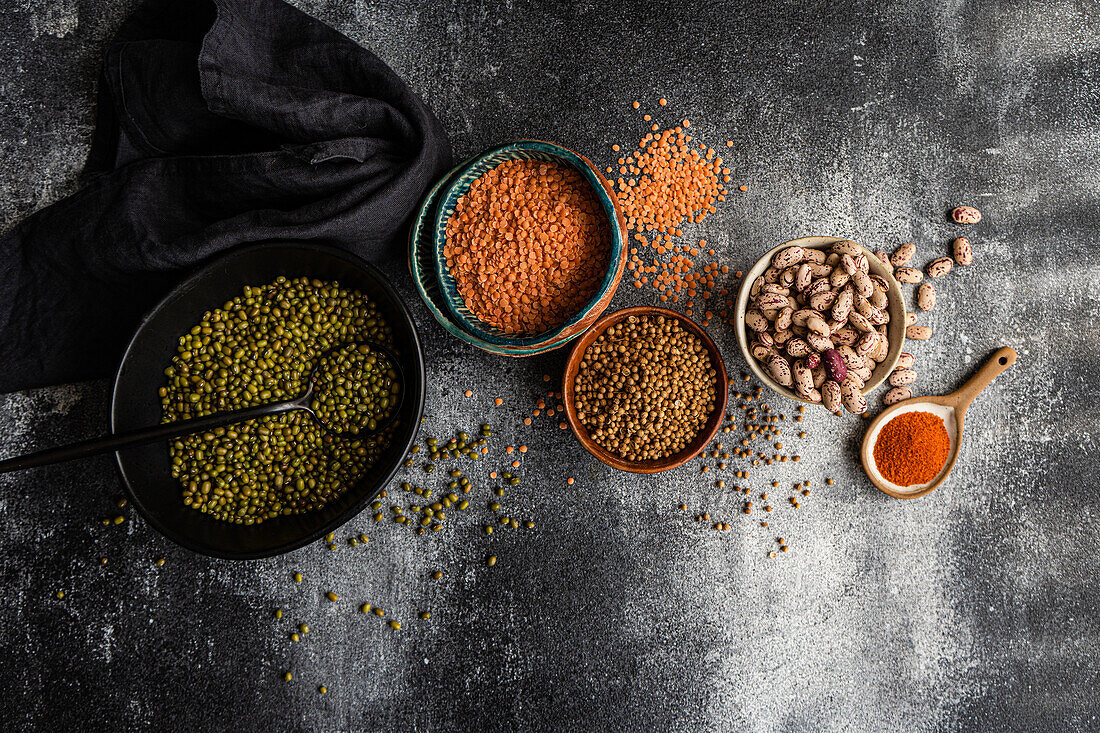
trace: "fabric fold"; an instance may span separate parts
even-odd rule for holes
[[[278,0],[150,0],[125,21],[107,52],[99,93],[96,130],[83,177],[84,187],[73,195],[28,217],[0,238],[0,392],[109,375],[139,318],[188,270],[224,250],[253,241],[322,239],[373,260],[392,255],[422,194],[451,164],[450,148],[441,125],[424,103],[375,55],[333,29]]]

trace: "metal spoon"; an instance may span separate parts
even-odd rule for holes
[[[226,426],[265,416],[296,410],[306,411],[320,427],[331,435],[350,439],[368,437],[389,427],[400,411],[404,398],[404,376],[398,360],[390,349],[374,341],[356,341],[343,343],[322,353],[316,361],[306,389],[300,396],[292,399],[148,427],[74,443],[0,461],[0,473],[16,471],[134,447]],[[336,430],[317,414],[311,407],[319,364],[331,353],[350,347],[364,345],[384,355],[397,372],[401,386],[398,403],[393,407],[388,417],[371,430],[354,432]]]

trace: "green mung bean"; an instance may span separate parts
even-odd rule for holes
[[[296,397],[304,390],[319,355],[352,340],[391,344],[392,333],[375,304],[357,292],[321,280],[278,278],[266,285],[245,287],[241,295],[206,313],[198,325],[179,339],[178,351],[165,371],[168,385],[159,391],[165,423]],[[291,411],[177,439],[170,444],[172,475],[182,483],[184,504],[226,522],[249,525],[278,517],[315,511],[341,495],[383,455],[393,434],[393,427],[359,439],[340,439],[327,433],[302,411]],[[333,388],[330,394],[319,388],[322,409],[332,409],[337,419],[346,420],[369,413],[376,421],[385,414],[371,412],[396,405],[396,394],[389,370],[377,364],[377,354],[356,351],[345,356],[341,368],[325,385]],[[366,373],[361,364],[374,357],[367,387],[349,390],[348,374]],[[346,400],[355,410],[336,404]],[[361,401],[369,407],[359,411]]]

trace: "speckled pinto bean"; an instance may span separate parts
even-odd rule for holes
[[[782,270],[801,262],[805,259],[805,250],[801,247],[793,246],[782,250],[773,257],[772,266],[777,270]]]
[[[912,325],[907,327],[906,332],[906,337],[915,340],[927,340],[931,338],[932,334],[932,330],[930,327],[921,325]]]
[[[850,313],[851,313],[854,301],[854,292],[851,287],[845,287],[836,298],[832,307],[832,316],[834,320],[846,322]]]
[[[890,257],[890,263],[895,267],[901,267],[909,264],[915,253],[916,247],[915,243],[909,242],[901,245]]]
[[[840,384],[842,403],[848,411],[857,414],[861,414],[866,411],[867,407],[866,401],[860,391],[861,386],[849,378]]]
[[[873,282],[867,274],[858,269],[850,274],[851,278],[851,282],[857,294],[864,298],[870,297],[874,289]]]
[[[887,391],[884,396],[883,401],[884,405],[888,406],[912,397],[912,392],[911,388],[907,386],[895,387]]]
[[[958,237],[953,242],[953,254],[956,264],[963,266],[971,265],[973,261],[973,254],[971,242],[967,237]]]
[[[800,292],[805,290],[811,283],[813,279],[813,274],[809,263],[803,263],[798,268],[793,280],[793,285],[796,290]]]
[[[855,329],[848,325],[844,325],[833,332],[832,341],[838,346],[843,345],[852,346],[859,340],[859,332]]]
[[[812,393],[816,391],[813,384],[813,378],[810,369],[803,360],[796,360],[792,366],[793,374],[793,382],[797,393],[804,398],[809,398]]]
[[[768,330],[769,326],[768,320],[760,310],[752,309],[746,312],[745,319],[746,325],[752,330],[758,332],[764,332]]]
[[[831,246],[832,253],[843,256],[843,255],[856,256],[862,254],[862,248],[853,240],[842,240],[835,243]]]
[[[871,331],[864,334],[857,343],[855,349],[857,354],[862,356],[869,355],[875,350],[879,343],[880,337],[876,331]]]
[[[930,278],[939,278],[944,276],[952,270],[954,262],[951,257],[941,257],[934,260],[927,265],[926,272]]]
[[[842,406],[842,395],[840,383],[830,380],[826,380],[821,387],[822,404],[831,412],[839,412]]]
[[[772,354],[767,361],[767,366],[772,377],[780,385],[786,387],[792,386],[793,380],[790,364],[787,360],[776,354]]]
[[[913,267],[903,266],[895,268],[894,275],[898,282],[908,284],[916,284],[923,280],[923,273],[918,269]]]
[[[977,208],[969,206],[959,206],[952,210],[951,215],[954,222],[961,224],[976,224],[981,220],[982,214]]]
[[[786,307],[788,304],[787,296],[776,293],[763,292],[756,297],[756,305],[761,311],[776,310]]]
[[[874,324],[862,314],[854,310],[849,313],[848,319],[852,326],[853,326],[859,331],[863,333],[874,331]]]
[[[787,341],[785,347],[788,354],[795,358],[800,358],[808,355],[813,351],[808,343],[802,338],[795,337]]]
[[[833,347],[833,342],[829,337],[821,335],[813,331],[808,331],[805,336],[806,340],[815,351],[821,352]]]
[[[829,277],[829,281],[832,288],[837,289],[842,288],[847,285],[850,279],[850,275],[842,268],[834,268]]]
[[[916,381],[916,371],[906,368],[896,369],[890,374],[889,383],[893,386],[897,387],[910,385]]]
[[[827,323],[820,315],[814,313],[807,318],[805,325],[810,331],[822,337],[829,337],[831,333]]]
[[[788,305],[780,310],[774,322],[775,329],[778,331],[787,331],[791,326],[794,309]]]
[[[765,273],[749,284],[752,308],[745,316],[750,352],[778,385],[790,388],[805,400],[820,402],[834,412],[843,402],[840,386],[847,381],[858,394],[890,350],[887,330],[890,281],[880,274],[871,274],[872,257],[852,240],[841,240],[823,249],[789,246],[774,254]],[[880,260],[889,269],[889,257],[881,252],[875,254],[875,268]]]
[[[815,294],[809,301],[811,307],[815,310],[823,313],[831,308],[837,297],[836,291],[832,290],[827,291]]]
[[[869,299],[872,305],[881,310],[886,311],[889,303],[887,293],[887,287],[876,285]]]
[[[921,310],[926,312],[930,311],[935,307],[936,301],[936,291],[934,285],[930,282],[925,282],[919,286],[917,294],[917,302],[918,306]]]

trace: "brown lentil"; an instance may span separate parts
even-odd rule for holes
[[[717,375],[703,343],[675,319],[630,316],[622,322],[612,325],[585,350],[575,382],[577,415],[592,439],[609,451],[632,461],[664,458],[682,451],[704,426],[715,407]]]

